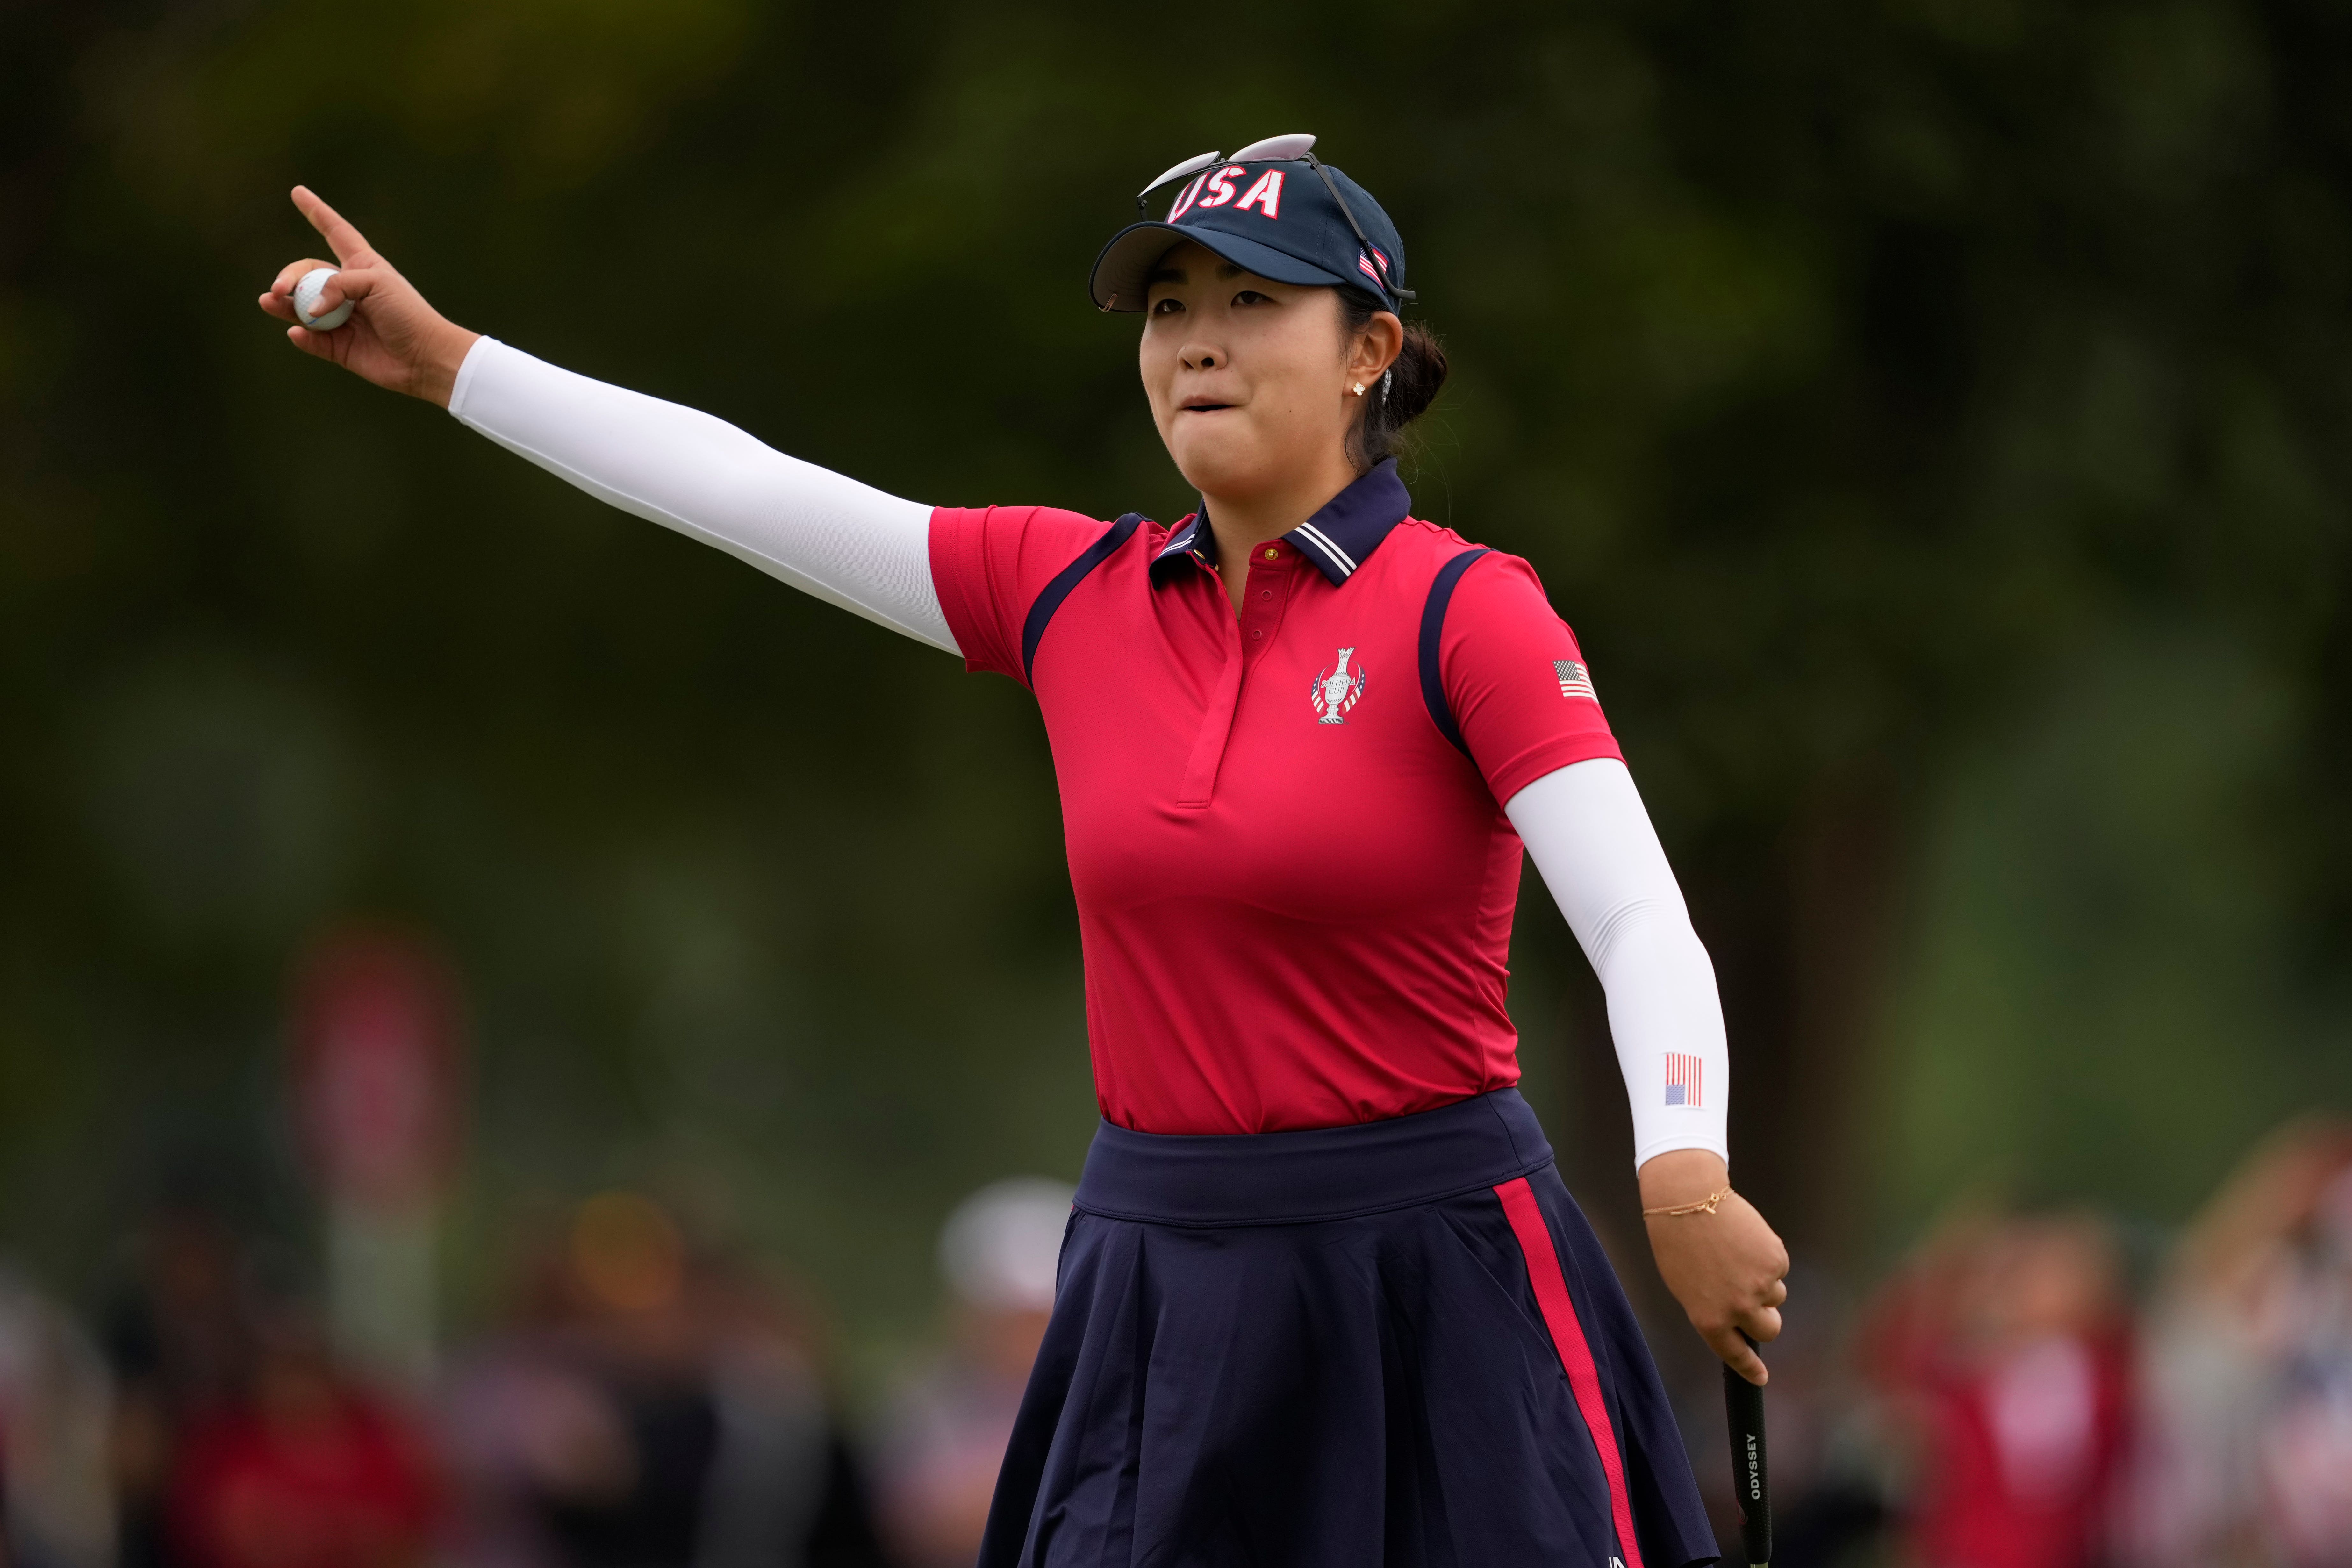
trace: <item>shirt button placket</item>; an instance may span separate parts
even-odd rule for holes
[[[1275,641],[1294,574],[1282,548],[1264,545],[1251,553],[1240,615],[1226,667],[1202,721],[1178,799],[1180,806],[1205,806],[1210,803],[1246,672]]]
[[[1253,663],[1276,638],[1292,580],[1292,563],[1285,560],[1286,552],[1280,547],[1269,545],[1252,552],[1249,578],[1243,596],[1241,617],[1247,635],[1244,640],[1244,658]]]

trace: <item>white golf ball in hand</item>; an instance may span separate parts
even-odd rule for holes
[[[322,267],[312,269],[297,281],[291,296],[294,310],[302,325],[314,331],[331,331],[342,326],[352,315],[355,301],[348,299],[333,310],[322,315],[315,313],[326,282],[337,275],[335,268]]]

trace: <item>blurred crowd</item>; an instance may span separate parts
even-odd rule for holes
[[[2137,1258],[2113,1219],[2093,1211],[1968,1211],[1949,1216],[1858,1305],[1843,1312],[1826,1281],[1793,1276],[1790,1330],[1770,1357],[1777,1561],[1787,1568],[1874,1562],[1959,1568],[2352,1568],[2352,1126],[2313,1121],[2284,1127],[2254,1152],[2179,1235]],[[1708,1422],[1688,1420],[1703,1479],[1727,1468],[1699,1439]],[[1726,1484],[1718,1504],[1726,1522],[1734,1518]]]
[[[427,1387],[372,1383],[338,1354],[312,1302],[271,1283],[254,1242],[205,1205],[166,1208],[139,1236],[117,1290],[84,1321],[13,1274],[0,1274],[0,1568],[922,1568],[972,1560],[1003,1447],[1049,1310],[1070,1188],[1028,1179],[984,1188],[952,1215],[940,1243],[947,1305],[936,1347],[901,1373],[887,1409],[852,1436],[814,1315],[771,1276],[697,1243],[653,1197],[625,1191],[592,1196],[521,1258],[500,1324],[449,1354]]]
[[[80,1316],[16,1275],[0,1272],[0,1568],[950,1568],[973,1561],[1000,1456],[1049,1310],[1069,1187],[1018,1178],[976,1192],[949,1216],[939,1243],[943,1307],[934,1339],[858,1421],[845,1413],[814,1314],[771,1277],[691,1237],[658,1202],[636,1192],[595,1195],[524,1253],[502,1321],[446,1359],[428,1388],[376,1386],[349,1370],[301,1293],[265,1286],[250,1240],[202,1206],[163,1211],[147,1226],[111,1300]],[[1973,1211],[1949,1217],[1872,1291],[1843,1308],[1829,1282],[1799,1270],[1790,1334],[1775,1349],[1771,1415],[1780,1564],[1897,1563],[1927,1568],[2352,1568],[2352,1127],[2312,1121],[2276,1133],[2162,1248],[2134,1247],[2098,1213]],[[1685,1418],[1696,1458],[1734,1537],[1718,1416],[1695,1398]]]

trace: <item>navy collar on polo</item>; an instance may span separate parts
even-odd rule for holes
[[[1318,567],[1334,586],[1344,584],[1410,512],[1411,499],[1391,458],[1384,459],[1340,491],[1307,521],[1281,537]],[[1216,566],[1216,543],[1203,509],[1181,522],[1152,563],[1150,574],[1155,584],[1168,580],[1175,563],[1188,557],[1205,569]]]

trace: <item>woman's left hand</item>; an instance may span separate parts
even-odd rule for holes
[[[1753,1384],[1765,1384],[1769,1374],[1749,1341],[1768,1342],[1780,1335],[1789,1258],[1784,1245],[1758,1211],[1736,1192],[1723,1198],[1714,1212],[1646,1215],[1648,1233],[1660,1273],[1694,1326],[1720,1358]],[[1724,1162],[1709,1151],[1681,1150],[1656,1156],[1642,1166],[1639,1175],[1645,1211],[1702,1202],[1729,1184]]]

